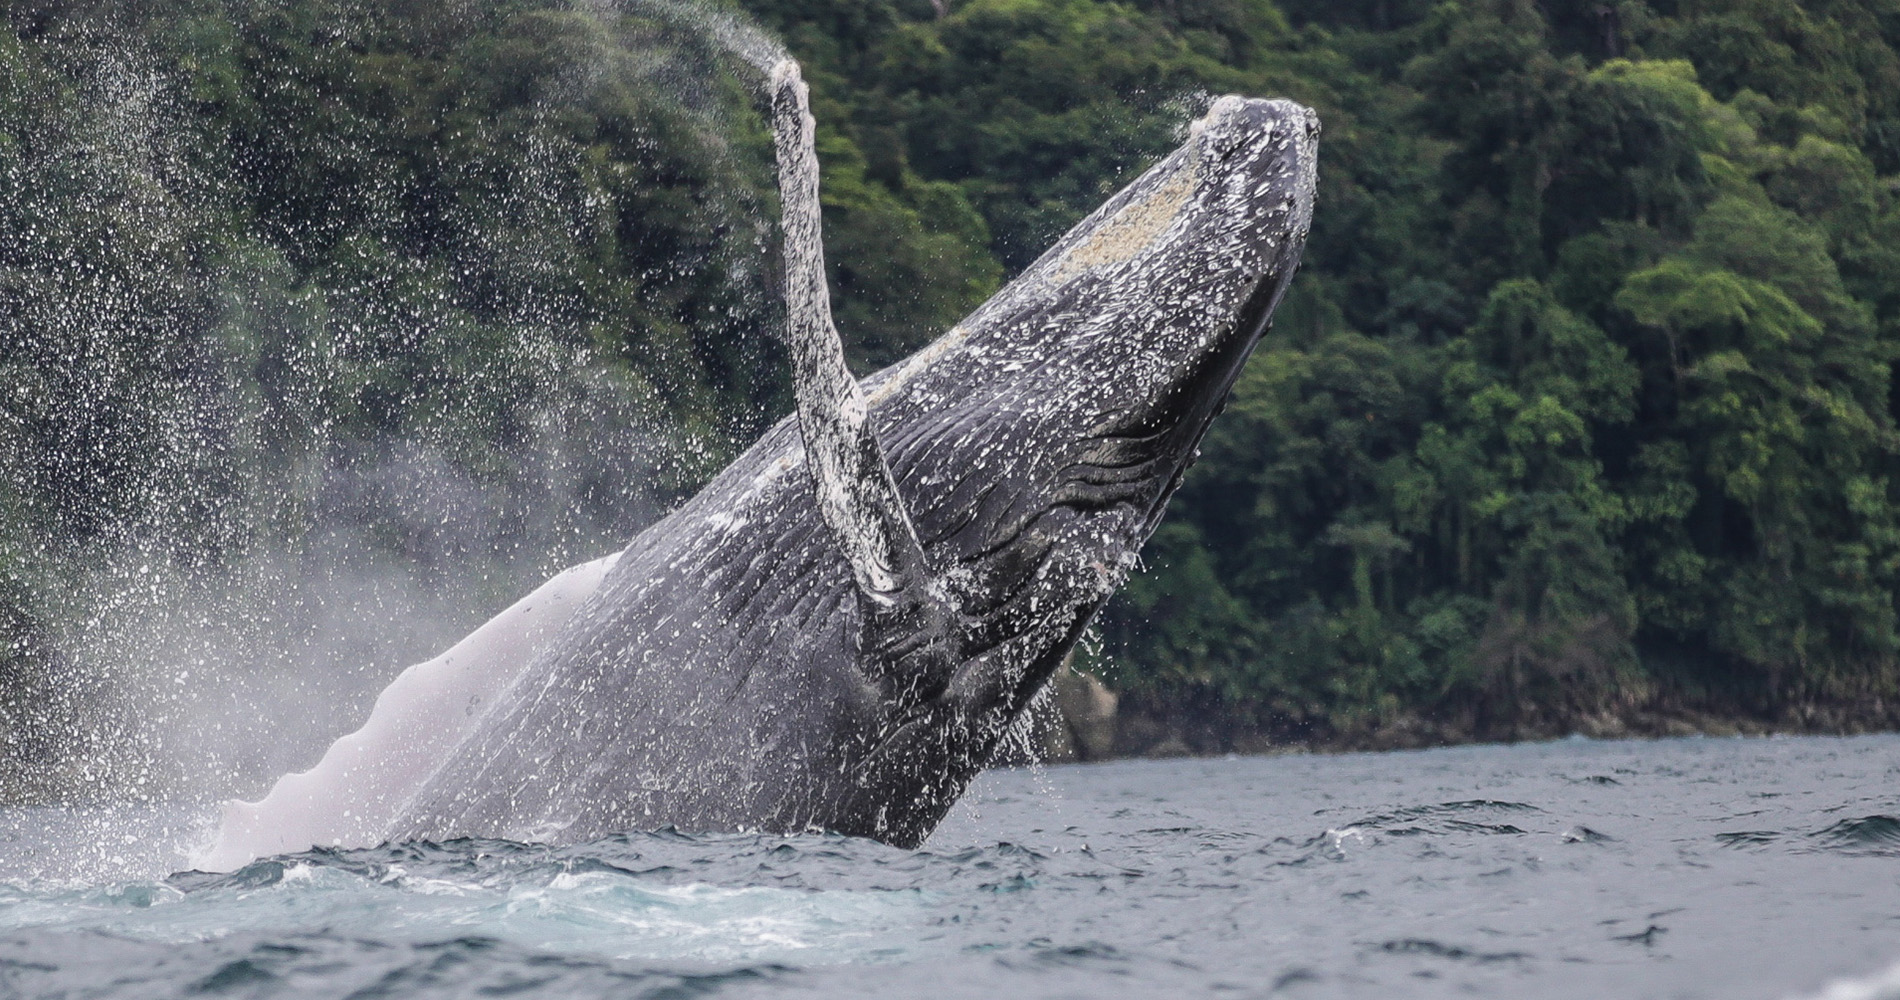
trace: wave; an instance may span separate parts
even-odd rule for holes
[[[1816,993],[1803,1000],[1900,1000],[1900,961],[1888,968],[1868,976],[1843,978],[1835,980]]]
[[[1900,854],[1900,818],[1877,814],[1863,817],[1844,819],[1809,835],[1810,841],[1824,849],[1859,854]]]
[[[870,962],[889,952],[904,952],[929,901],[925,891],[893,878],[890,885],[814,888],[790,872],[822,881],[828,853],[849,868],[893,848],[842,838],[814,836],[809,844],[764,837],[696,837],[665,833],[618,837],[568,850],[490,840],[403,844],[360,850],[316,850],[259,861],[227,874],[185,872],[157,881],[78,889],[0,888],[0,933],[94,935],[158,944],[234,939],[256,932],[296,939],[312,928],[374,928],[373,937],[392,941],[505,940],[518,947],[620,960],[669,960],[718,964]],[[1012,852],[999,849],[969,860],[988,864],[987,882],[1007,880]],[[330,941],[318,951],[346,947]]]

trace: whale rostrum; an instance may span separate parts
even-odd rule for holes
[[[489,624],[533,618],[534,634],[497,653],[474,637],[391,685],[362,732],[343,739],[313,771],[286,777],[261,804],[233,804],[207,867],[321,843],[480,836],[572,843],[631,829],[831,831],[915,846],[928,836],[1127,575],[1295,271],[1308,230],[1315,182],[1318,118],[1294,102],[1220,97],[1190,129],[1187,142],[1074,227],[1025,272],[929,347],[861,381],[851,375],[831,319],[821,242],[817,163],[805,83],[789,60],[771,71],[770,94],[782,199],[788,349],[795,371],[796,409],[686,503],[639,535],[618,556],[571,570],[550,601],[525,600]],[[427,759],[394,766],[359,747],[399,743],[411,716],[434,718]],[[478,681],[480,711],[430,714],[418,705],[454,704]]]

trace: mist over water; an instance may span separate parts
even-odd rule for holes
[[[501,992],[528,997],[761,996],[917,996],[1658,997],[1894,999],[1900,980],[1900,737],[1557,742],[1382,754],[1124,762],[987,773],[921,851],[839,837],[632,833],[563,849],[488,840],[313,852],[259,861],[230,875],[171,874],[189,839],[189,817],[161,807],[122,817],[123,842],[90,838],[84,817],[47,809],[0,812],[0,962],[9,995],[343,997],[367,989],[423,998]]]
[[[49,521],[54,530],[0,548],[0,570],[31,595],[44,674],[9,738],[33,743],[1,781],[15,797],[75,802],[253,795],[361,722],[374,695],[400,668],[433,655],[561,568],[615,551],[726,458],[766,414],[746,410],[745,392],[771,393],[767,378],[725,400],[690,401],[625,360],[626,345],[576,298],[605,210],[565,118],[630,92],[658,108],[712,164],[698,188],[707,239],[646,261],[627,293],[689,279],[723,290],[724,320],[698,324],[692,338],[738,341],[734,356],[773,357],[763,332],[774,307],[761,284],[770,222],[759,199],[770,165],[746,145],[755,113],[728,93],[754,71],[718,53],[771,62],[784,52],[733,17],[675,4],[603,5],[565,46],[528,104],[477,142],[498,148],[484,195],[418,211],[389,169],[366,169],[334,213],[296,230],[266,216],[232,231],[233,207],[262,197],[233,141],[193,117],[204,86],[107,24],[62,23],[68,97],[8,126],[22,139],[0,196],[8,281],[0,434],[0,514]],[[379,161],[367,138],[334,135],[323,152],[343,164]],[[376,13],[366,8],[330,27],[342,41],[374,38]],[[299,126],[264,122],[260,149]],[[652,370],[699,364],[688,348]],[[615,18],[629,9],[654,18],[631,26]],[[611,54],[585,34],[615,32]],[[447,235],[415,238],[425,221]],[[320,250],[333,262],[308,271]]]

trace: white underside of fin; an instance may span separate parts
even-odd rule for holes
[[[230,871],[256,858],[324,846],[360,847],[380,844],[399,811],[521,673],[537,651],[594,591],[618,558],[617,554],[567,569],[472,632],[440,656],[405,669],[380,695],[363,727],[338,739],[311,770],[282,776],[260,802],[226,801],[215,843],[190,860],[201,871]]]

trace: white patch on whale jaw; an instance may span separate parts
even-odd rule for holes
[[[1175,221],[1194,196],[1197,184],[1196,160],[1185,163],[1144,198],[1126,206],[1067,252],[1055,268],[1051,281],[1062,282],[1085,270],[1123,263],[1152,245]]]

